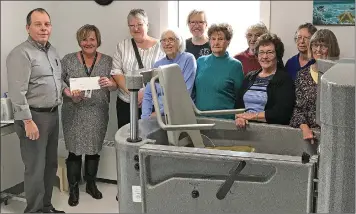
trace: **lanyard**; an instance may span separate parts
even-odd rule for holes
[[[82,51],[80,52],[83,64],[85,71],[86,72],[88,76],[90,76],[93,69],[96,61],[97,59],[97,52],[96,52],[93,62],[92,66],[90,68],[90,72],[88,69],[86,65]]]

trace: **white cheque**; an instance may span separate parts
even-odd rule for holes
[[[99,81],[100,77],[83,77],[79,78],[70,78],[70,89],[71,91],[76,90],[83,90],[81,91],[88,90],[93,90],[100,89]]]

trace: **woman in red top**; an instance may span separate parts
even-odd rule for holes
[[[234,56],[234,58],[238,60],[242,63],[244,75],[251,71],[259,70],[261,67],[256,56],[254,52],[256,42],[257,42],[258,37],[262,35],[263,34],[268,33],[268,30],[266,26],[262,23],[259,23],[252,25],[247,29],[246,33],[246,37],[248,45],[248,49]]]

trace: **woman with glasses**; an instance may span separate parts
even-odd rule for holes
[[[281,124],[288,125],[292,114],[295,100],[295,93],[293,81],[285,71],[284,68],[283,63],[281,63],[284,52],[284,45],[278,36],[267,32],[259,37],[256,43],[255,53],[258,58],[261,69],[250,72],[245,76],[242,86],[238,93],[236,101],[235,108],[245,108],[247,112],[235,115],[235,122],[237,127],[244,128],[248,121],[265,122],[272,124]]]
[[[113,56],[113,64],[111,74],[113,77],[119,88],[116,106],[117,110],[117,115],[118,129],[130,122],[130,95],[128,90],[125,85],[125,74],[130,71],[135,71],[141,68],[149,69],[153,67],[154,63],[158,60],[164,57],[164,53],[161,51],[160,42],[156,39],[148,36],[148,17],[145,11],[141,9],[134,9],[129,12],[127,19],[129,30],[132,38],[124,40],[117,45],[116,50]],[[138,93],[139,115],[141,115],[141,107],[144,90],[143,87]]]
[[[173,63],[178,64],[181,69],[184,81],[185,81],[188,91],[191,95],[193,88],[195,77],[197,65],[194,56],[190,53],[184,52],[185,48],[185,44],[183,38],[177,31],[169,29],[163,32],[161,36],[161,46],[166,56],[155,63],[153,67],[160,67],[158,66],[173,64]],[[153,112],[153,106],[152,93],[151,89],[150,84],[147,84],[144,94],[142,105],[142,113],[141,118],[149,118],[156,115]],[[163,107],[162,98],[163,93],[161,88],[157,82],[156,84],[156,90],[158,97],[160,108],[160,112],[163,116],[164,111]]]
[[[318,75],[317,64],[315,63],[298,72],[295,83],[296,91],[296,104],[293,112],[293,116],[290,123],[291,127],[299,128],[302,130],[303,138],[314,144],[315,137],[312,130],[313,128],[320,129],[320,126],[316,122],[316,105],[317,93]],[[308,48],[308,53],[309,57],[315,60],[319,59],[323,59],[338,60],[340,53],[340,51],[337,39],[333,32],[327,29],[321,29],[316,31],[310,40],[310,44]]]
[[[268,30],[266,26],[262,23],[256,23],[258,24],[251,25],[247,30],[245,35],[247,40],[248,46],[247,50],[244,51],[234,56],[234,58],[238,60],[242,63],[244,75],[247,75],[248,72],[257,70],[261,68],[257,58],[255,54],[255,48],[256,42],[259,36],[268,32]]]
[[[286,70],[292,78],[294,80],[295,80],[297,72],[302,69],[309,66],[315,62],[314,60],[309,58],[308,55],[308,49],[311,36],[317,31],[316,27],[310,23],[306,23],[299,26],[295,34],[295,38],[294,39],[299,53],[289,59],[286,64]]]
[[[187,20],[187,24],[192,35],[192,37],[186,40],[186,52],[192,53],[195,57],[197,59],[201,56],[207,55],[211,54],[211,50],[208,37],[205,34],[207,27],[207,22],[206,15],[204,11],[194,10],[189,13]]]

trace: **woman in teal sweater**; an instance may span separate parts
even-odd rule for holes
[[[208,34],[212,51],[212,54],[198,58],[197,63],[197,70],[195,82],[195,104],[198,109],[203,111],[212,110],[218,110],[233,109],[236,101],[236,96],[237,92],[241,86],[244,77],[241,62],[230,56],[226,50],[230,43],[233,33],[231,26],[227,24],[220,24],[218,25],[214,24],[208,29]],[[215,115],[214,117],[229,119],[234,119],[234,114],[230,115]]]

